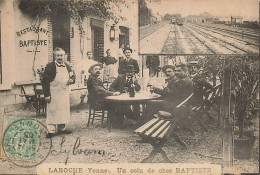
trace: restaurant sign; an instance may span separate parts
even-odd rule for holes
[[[47,46],[47,40],[31,39],[26,38],[26,40],[24,40],[20,39],[19,42],[19,47],[23,47],[40,46]],[[43,28],[39,27],[35,27],[31,26],[32,27],[28,27],[16,32],[16,34],[19,38],[20,37],[24,35],[30,33],[28,32],[33,32],[39,34],[37,33],[42,33],[46,35],[47,37],[49,32],[49,31]]]

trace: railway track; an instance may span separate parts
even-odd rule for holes
[[[255,49],[250,46],[248,46],[247,41],[242,40],[232,37],[231,37],[228,35],[220,33],[213,31],[209,28],[205,28],[199,27],[196,25],[188,25],[189,28],[200,33],[200,34],[209,38],[213,38],[215,42],[218,41],[220,45],[221,45],[234,53],[243,54],[253,54],[258,52],[258,49]],[[242,53],[240,52],[239,51],[239,50],[243,52]],[[222,44],[223,43],[225,44]]]
[[[224,30],[229,31],[240,34],[245,34],[253,37],[257,37],[255,38],[259,37],[259,31],[256,31],[252,29],[248,29],[238,28],[235,29],[231,26],[226,26],[215,24],[196,24],[202,26],[209,28],[212,27],[210,28],[214,28]]]
[[[237,31],[227,29],[219,28],[221,27],[208,26],[196,24],[195,24],[190,23],[186,25],[195,26],[203,29],[213,31],[211,32],[222,34],[224,36],[235,39],[241,41],[248,43],[246,44],[248,45],[252,45],[260,47],[259,46],[259,35],[254,34],[252,33]],[[231,34],[233,35],[228,35]]]
[[[190,23],[185,23],[182,27],[175,24],[171,24],[164,27],[156,31],[149,35],[149,39],[144,40],[142,45],[145,51],[144,53],[154,53],[155,51],[162,54],[259,54],[259,46],[258,39],[256,43],[256,36],[252,36],[252,40],[247,32],[241,39],[240,32],[231,31],[228,33],[226,29],[224,30],[219,30],[215,27],[205,26],[207,25],[201,25]],[[150,47],[150,50],[145,49]]]
[[[164,53],[168,54],[166,53],[177,54],[178,52],[178,47],[177,36],[176,31],[177,33],[175,25],[172,24],[171,27],[170,31],[166,40],[162,49],[161,53],[166,54]]]
[[[205,44],[205,41],[200,37],[198,36],[200,35],[196,35],[195,32],[188,28],[184,26],[183,27],[189,35],[195,38],[197,40],[195,41],[196,42],[192,41],[194,44],[195,42],[197,46],[198,44],[196,41],[200,41],[198,42],[205,47],[203,48],[207,48],[205,49],[207,50],[203,49],[203,52],[207,52],[210,53],[215,54],[216,52],[214,48],[209,46],[210,45]]]

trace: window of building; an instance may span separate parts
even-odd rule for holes
[[[129,40],[129,30],[128,28],[123,26],[119,26],[120,31],[119,36],[119,48],[123,43],[125,47],[129,46],[130,45]]]

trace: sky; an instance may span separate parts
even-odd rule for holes
[[[223,17],[226,16],[241,16],[247,19],[252,20],[258,20],[259,18],[259,1],[257,0],[145,0],[147,4],[148,7],[151,8],[153,13],[157,13],[157,12],[161,15],[165,15],[166,13],[173,14],[179,13],[183,16],[194,15],[198,15],[204,12],[207,12],[214,16],[219,16]]]

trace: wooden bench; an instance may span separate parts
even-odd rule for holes
[[[135,134],[136,133],[144,140],[145,140],[153,146],[153,149],[149,156],[142,161],[142,163],[151,163],[155,157],[157,153],[163,154],[162,155],[162,157],[164,161],[168,163],[172,163],[173,161],[168,157],[166,153],[162,148],[164,145],[169,139],[172,135],[176,140],[178,142],[181,140],[178,140],[178,135],[174,134],[173,132],[176,127],[177,122],[176,117],[174,117],[169,113],[164,111],[160,111],[154,118],[143,125],[139,128],[135,130]],[[193,95],[193,92],[191,95],[176,107],[177,109],[185,105],[188,101]]]
[[[206,132],[208,131],[207,127],[205,125],[201,120],[202,116],[205,115],[206,115],[212,119],[213,119],[210,114],[209,111],[213,106],[215,103],[217,106],[217,108],[220,108],[220,101],[218,103],[218,100],[220,100],[221,91],[221,84],[216,86],[215,86],[211,92],[204,96],[203,102],[202,105],[198,106],[193,106],[192,109],[194,116],[192,117],[196,118],[196,120],[202,129]],[[218,114],[218,121],[219,119],[220,114]],[[220,109],[218,109],[218,113]]]

